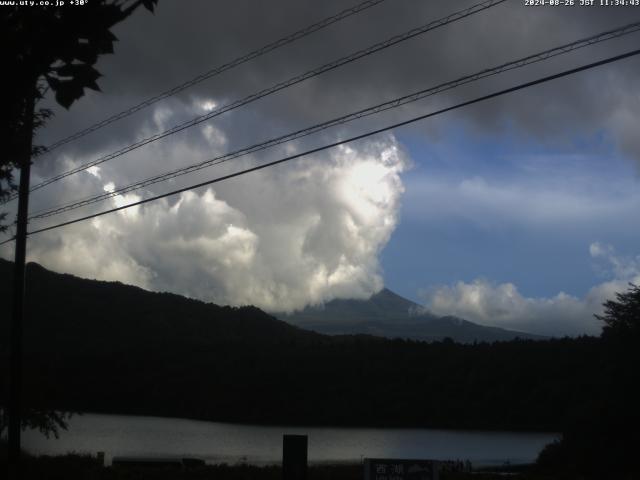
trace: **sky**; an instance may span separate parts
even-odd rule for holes
[[[638,133],[640,59],[632,58],[491,100],[231,180],[30,237],[27,257],[53,270],[181,294],[221,304],[254,304],[269,311],[291,311],[341,298],[367,298],[385,286],[440,315],[456,315],[478,323],[547,335],[598,334],[601,303],[640,278],[640,137]],[[528,7],[521,1],[509,1],[306,81],[32,193],[31,212],[106,191],[491,67],[639,20],[640,7]],[[161,0],[154,16],[142,10],[113,30],[119,39],[114,54],[99,59],[101,93],[91,91],[68,111],[45,99],[56,115],[39,133],[35,143],[46,145],[351,5],[352,1],[192,1]],[[387,0],[374,7],[191,88],[35,160],[32,184],[370,45],[475,4],[469,1]],[[397,109],[351,123],[91,206],[30,224],[35,229],[141,199],[340,140],[537,78],[637,48],[637,33],[451,90]],[[12,258],[12,244],[0,247],[1,257]]]

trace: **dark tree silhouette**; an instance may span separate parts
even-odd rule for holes
[[[5,74],[3,78],[4,86],[0,94],[2,109],[0,116],[0,130],[2,134],[3,154],[0,158],[0,202],[17,189],[14,180],[14,172],[26,158],[42,153],[42,147],[30,148],[33,132],[44,124],[52,112],[46,109],[34,110],[33,106],[50,88],[55,94],[56,101],[67,109],[84,94],[85,89],[100,90],[97,81],[101,74],[93,67],[100,55],[114,53],[113,43],[117,40],[111,31],[112,27],[125,19],[141,6],[153,11],[158,0],[93,0],[77,7],[4,7],[0,20],[0,64]],[[7,229],[3,221],[7,216],[0,213],[0,231]]]
[[[604,315],[595,315],[597,318],[605,323],[602,333],[603,339],[614,337],[622,338],[637,337],[640,332],[640,287],[631,283],[628,291],[623,293],[616,293],[617,301],[611,300],[604,303],[605,310]]]
[[[52,435],[57,439],[59,435],[59,430],[67,430],[67,422],[73,414],[71,412],[57,411],[46,409],[30,409],[29,415],[22,419],[23,427],[38,430],[48,438]],[[8,427],[8,416],[6,410],[0,406],[0,436],[3,436]]]
[[[100,90],[97,81],[101,74],[94,67],[100,55],[113,53],[116,39],[110,28],[129,17],[140,5],[153,12],[158,0],[93,0],[82,5],[65,7],[41,6],[4,8],[0,20],[0,63],[4,73],[4,86],[0,93],[2,109],[0,115],[0,131],[2,135],[3,154],[0,158],[0,201],[7,199],[16,188],[13,175],[16,169],[28,167],[32,157],[42,153],[43,148],[32,146],[33,133],[45,124],[52,111],[34,107],[51,89],[57,102],[67,109],[84,94],[86,88]],[[45,409],[27,409],[23,407],[21,426],[41,429],[43,433],[57,435],[57,431],[66,427],[67,414]],[[7,426],[7,411],[0,406],[0,435]],[[6,230],[6,213],[0,213],[0,231]]]
[[[568,420],[563,432],[562,440],[546,447],[537,461],[542,468],[567,471],[582,478],[612,478],[631,479],[640,478],[640,467],[636,459],[638,444],[637,434],[640,429],[640,395],[638,391],[638,366],[640,362],[640,287],[631,283],[628,291],[616,294],[616,300],[609,300],[604,303],[604,315],[594,315],[604,323],[600,344],[600,357],[598,369],[592,373],[598,384],[599,396],[585,398],[582,404]]]

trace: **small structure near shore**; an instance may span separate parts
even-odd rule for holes
[[[282,480],[306,480],[308,469],[308,435],[283,435]]]

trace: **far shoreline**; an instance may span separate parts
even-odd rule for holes
[[[290,428],[339,429],[404,430],[419,430],[442,431],[464,433],[472,433],[539,434],[561,436],[560,429],[556,430],[529,428],[525,426],[506,428],[480,426],[476,427],[420,426],[406,426],[400,423],[396,424],[363,424],[353,423],[343,424],[303,423],[285,423],[265,421],[261,422],[238,421],[232,420],[220,420],[198,417],[150,414],[124,413],[109,411],[87,411],[79,412],[59,409],[67,413],[71,413],[72,417],[88,415],[94,415],[126,417],[201,422],[250,427]]]

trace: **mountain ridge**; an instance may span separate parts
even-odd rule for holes
[[[295,334],[350,335],[368,335],[386,338],[397,338],[433,342],[448,338],[460,343],[507,341],[515,339],[540,340],[547,337],[476,324],[454,316],[437,316],[427,312],[424,307],[385,288],[367,300],[345,299],[335,299],[319,307],[309,307],[292,314],[264,311],[254,306],[233,307],[219,305],[167,292],[155,292],[117,281],[106,281],[82,278],[71,274],[54,272],[34,262],[30,262],[27,267],[31,274],[55,277],[90,290],[89,299],[99,305],[101,299],[93,293],[94,288],[107,287],[126,292],[125,297],[138,294],[152,304],[157,302],[174,305],[188,305],[196,311],[210,310],[213,317],[224,317],[233,310],[242,318],[238,323],[228,322],[212,327],[223,337],[230,335],[251,335],[273,329],[277,336],[294,334],[288,328],[301,330]],[[8,280],[12,262],[0,258],[0,276]],[[78,299],[82,303],[87,303],[86,299]],[[53,279],[48,283],[57,283]],[[6,288],[12,287],[6,282]],[[155,328],[150,323],[148,328]],[[50,296],[46,291],[44,295]]]
[[[584,389],[600,361],[597,339],[586,338],[465,344],[450,342],[420,342],[361,335],[328,336],[297,328],[254,307],[222,307],[172,294],[151,292],[121,283],[92,280],[51,272],[36,264],[28,264],[23,340],[24,398],[30,407],[76,411],[191,418],[215,421],[263,424],[547,430],[557,427],[580,399],[598,395],[600,391]],[[10,315],[0,315],[0,407],[6,398]],[[0,302],[10,306],[12,289],[12,262],[0,261]]]
[[[399,338],[423,341],[440,341],[448,338],[461,343],[507,341],[515,339],[542,340],[543,336],[495,327],[482,325],[454,316],[437,316],[427,311],[423,306],[405,298],[386,288],[366,300],[344,299],[335,299],[319,307],[307,307],[301,311],[290,314],[274,312],[271,313],[282,320],[305,329],[328,335],[365,334],[390,338]]]

